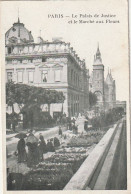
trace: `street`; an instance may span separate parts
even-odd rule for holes
[[[7,135],[6,139],[6,143],[8,152],[8,155],[12,155],[17,149],[17,144],[19,140],[20,139],[13,137],[18,133]],[[55,127],[48,129],[50,130],[44,131],[37,131],[35,134],[36,137],[39,137],[39,133],[41,133],[44,137],[45,140],[47,141],[47,140],[56,136],[58,136],[59,127],[57,126]],[[84,117],[80,117],[82,118],[78,118],[76,121],[77,126],[78,124],[78,133],[80,133],[84,132],[84,119],[85,121]],[[63,132],[67,130],[67,129],[66,125],[65,128],[63,125],[62,130]],[[10,160],[11,160],[11,158],[7,159]]]

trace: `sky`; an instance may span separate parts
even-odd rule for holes
[[[109,67],[111,69],[113,78],[116,80],[116,96],[117,100],[128,100],[129,90],[129,82],[128,47],[128,33],[127,10],[127,6],[126,1],[122,0],[121,1],[117,0],[116,1],[110,0],[99,0],[96,6],[96,0],[89,0],[87,1],[69,1],[63,2],[45,1],[41,2],[27,1],[20,2],[15,1],[7,2],[8,1],[2,2],[2,15],[1,19],[2,25],[2,35],[3,39],[6,31],[11,27],[14,22],[18,21],[18,14],[21,22],[24,23],[26,28],[31,31],[36,43],[37,41],[37,37],[41,35],[42,39],[51,41],[55,37],[62,37],[64,42],[70,42],[72,46],[80,58],[86,60],[86,66],[89,70],[91,75],[93,65],[94,55],[96,53],[98,41],[103,63],[105,68],[104,74],[106,78]],[[64,18],[51,18],[56,14],[63,14]],[[94,21],[94,23],[79,23],[79,19],[87,22]],[[109,19],[111,21],[119,21],[119,23],[109,23]],[[72,19],[73,22],[77,20],[77,24],[69,23]],[[104,21],[104,23],[96,23],[96,21]],[[108,18],[108,14],[114,15],[112,17]],[[101,17],[103,13],[107,17]],[[76,14],[78,18],[74,18]]]

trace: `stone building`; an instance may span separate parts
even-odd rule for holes
[[[20,21],[18,17],[18,22],[14,23],[12,27],[6,32],[5,37],[5,44],[6,54],[5,58],[6,64],[6,81],[12,81],[16,83],[33,85],[38,87],[42,87],[46,89],[54,89],[58,91],[62,91],[65,95],[65,99],[64,104],[51,104],[51,111],[52,115],[55,113],[63,111],[66,115],[73,116],[84,110],[89,108],[89,72],[86,68],[85,61],[80,59],[76,53],[70,45],[70,43],[66,43],[58,39],[54,39],[52,42],[45,41],[40,37],[38,37],[38,41],[36,44],[30,30],[29,32],[25,27]]]
[[[97,102],[96,106],[97,110],[107,110],[111,108],[115,107],[116,101],[116,94],[115,79],[114,81],[111,74],[111,70],[109,73],[109,70],[106,79],[104,79],[104,66],[102,62],[101,54],[99,48],[99,44],[97,50],[97,51],[95,55],[94,54],[94,59],[93,70],[92,75],[91,75],[89,83],[90,87],[90,91],[96,94],[97,98]]]

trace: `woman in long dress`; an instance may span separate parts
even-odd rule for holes
[[[37,143],[33,143],[27,142],[28,149],[27,160],[27,165],[28,167],[32,167],[38,164],[39,162],[39,154],[38,147]]]
[[[27,142],[26,144],[28,147],[27,161],[27,165],[28,167],[32,167],[38,164],[39,162],[39,155],[38,144],[38,140],[34,135],[32,131],[30,131],[30,133],[28,137],[27,138],[26,142]]]
[[[44,157],[43,159],[43,154],[47,152],[47,148],[46,143],[43,136],[41,134],[39,138],[40,140],[38,148],[39,150],[39,155],[40,161],[43,161]]]
[[[25,162],[27,158],[26,154],[25,145],[25,141],[22,137],[18,142],[17,148],[18,152],[18,163],[20,163]]]

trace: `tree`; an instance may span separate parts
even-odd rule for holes
[[[6,85],[6,102],[7,106],[13,107],[12,108],[12,113],[10,119],[11,119],[11,123],[9,124],[12,124],[13,129],[15,132],[15,129],[17,122],[18,119],[14,110],[14,104],[17,103],[18,99],[17,101],[17,94],[16,96],[17,92],[16,93],[17,89],[16,85],[12,82],[8,82]]]
[[[23,115],[23,117],[25,121],[25,123],[29,123],[26,125],[31,127],[33,126],[34,120],[34,113],[37,112],[37,115],[39,118],[41,110],[41,106],[45,104],[48,104],[48,110],[50,114],[50,105],[53,103],[63,103],[65,99],[63,92],[59,92],[55,90],[47,90],[41,87],[29,86],[30,85],[20,84],[15,84],[12,82],[10,82],[6,84],[6,103],[7,105],[12,107],[12,113],[14,113],[14,104],[17,103],[20,109],[20,111]]]
[[[89,92],[89,103],[90,107],[93,107],[97,102],[97,95],[96,97],[95,93]]]

